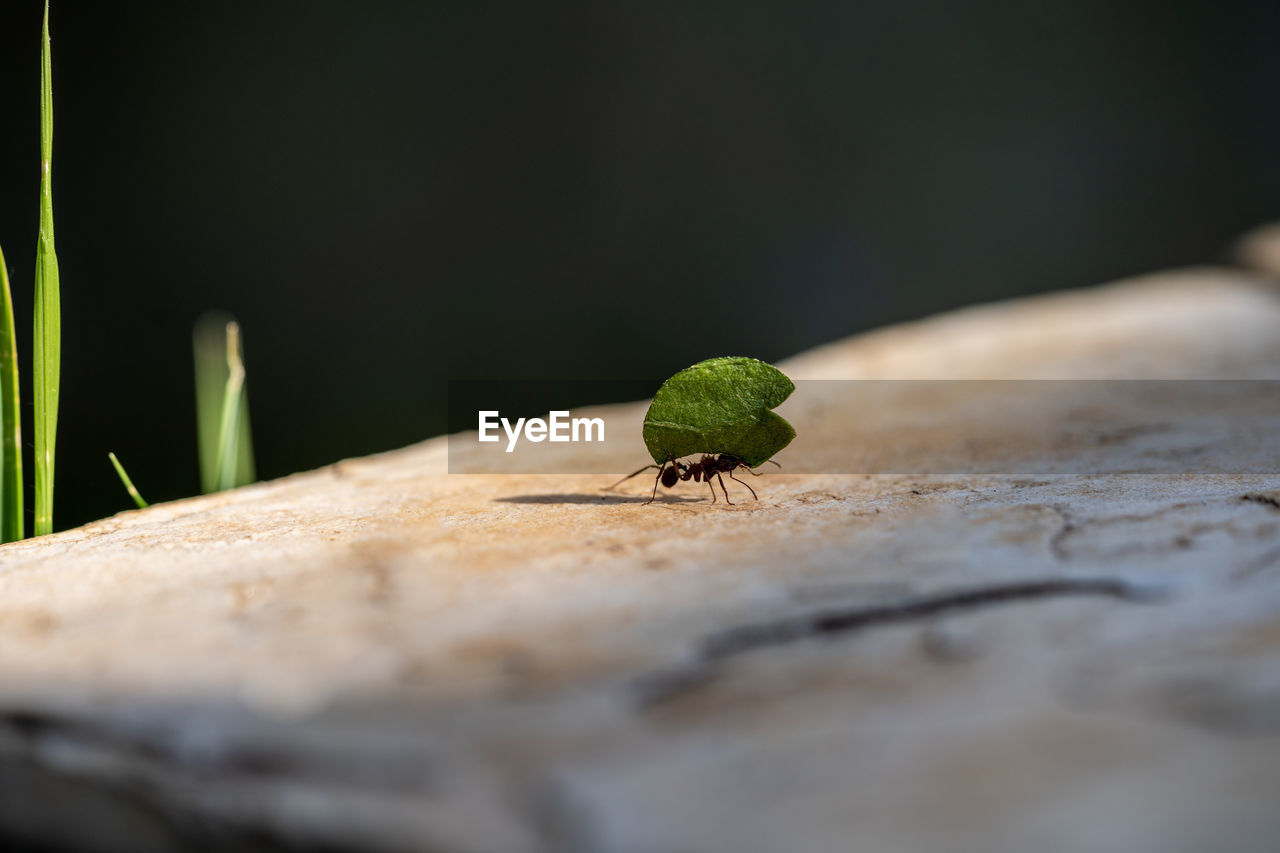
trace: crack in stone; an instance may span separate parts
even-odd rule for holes
[[[1061,527],[1050,537],[1048,545],[1050,552],[1057,560],[1065,561],[1070,558],[1064,543],[1067,537],[1080,527],[1062,507],[1054,505],[1047,505],[1061,518]]]
[[[1172,512],[1211,505],[1215,502],[1188,502],[1184,501],[1161,507],[1152,512],[1126,514],[1077,520],[1063,506],[1052,504],[1041,504],[1057,513],[1061,520],[1060,527],[1049,537],[1048,548],[1054,558],[1064,562],[1073,559],[1072,550],[1066,542],[1076,534],[1085,531],[1103,530],[1127,523],[1141,523],[1155,520]],[[1195,535],[1232,527],[1230,521],[1223,521],[1215,524],[1201,524],[1192,528],[1191,535],[1183,534],[1174,538],[1171,543],[1175,548],[1187,548],[1194,544]],[[1270,492],[1259,492],[1240,495],[1239,502],[1254,503],[1280,510],[1280,496]],[[1149,546],[1136,542],[1128,546],[1120,546],[1120,553],[1145,550]]]
[[[735,627],[709,636],[702,643],[699,656],[704,660],[722,659],[761,647],[783,644],[808,637],[842,633],[880,624],[889,624],[935,616],[948,612],[965,610],[1022,600],[1069,595],[1100,595],[1126,600],[1151,600],[1154,590],[1115,578],[1051,578],[1042,580],[996,584],[908,598],[884,604],[819,611],[794,618]]]
[[[998,583],[914,596],[887,603],[820,610],[793,617],[732,627],[706,636],[698,647],[693,661],[689,664],[640,679],[636,685],[640,705],[648,707],[719,678],[721,664],[728,659],[756,650],[789,644],[809,639],[824,639],[879,626],[899,624],[999,605],[1066,596],[1101,596],[1129,602],[1149,602],[1167,598],[1168,588],[1140,584],[1117,578],[1056,578]]]

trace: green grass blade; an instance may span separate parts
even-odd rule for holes
[[[223,398],[220,422],[219,443],[216,466],[218,473],[218,490],[233,488],[237,485],[236,478],[239,449],[241,417],[241,406],[244,384],[244,372],[241,354],[238,324],[231,322],[226,325],[226,353],[228,372]]]
[[[226,360],[225,330],[230,316],[220,312],[209,312],[197,319],[193,334],[193,350],[195,370],[198,457],[202,492],[208,494],[218,489],[218,457],[222,402],[228,371]]]
[[[195,364],[198,447],[202,492],[209,493],[253,482],[255,478],[254,462],[239,327],[230,316],[220,312],[209,312],[197,321],[193,337]]]
[[[114,452],[108,452],[109,459],[127,491],[139,509],[146,509],[149,505],[142,497],[135,487],[133,483],[120,462]]]
[[[48,20],[48,5],[46,0],[42,33],[41,109],[41,144],[40,224],[35,271],[35,315],[33,371],[35,476],[34,481],[34,535],[52,533],[54,468],[60,374],[60,291],[57,259],[55,254],[51,178],[53,123],[50,44]]]
[[[10,287],[4,255],[0,250],[0,541],[8,542],[22,540],[24,533],[22,455],[16,339]]]
[[[247,391],[242,385],[240,393],[239,412],[239,423],[237,431],[238,438],[236,444],[234,477],[236,486],[246,485],[256,481],[256,474],[249,418]]]

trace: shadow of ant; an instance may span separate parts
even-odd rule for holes
[[[643,497],[623,495],[567,493],[569,494],[538,494],[509,496],[493,499],[498,502],[521,504],[641,504],[650,502]],[[658,502],[672,504],[697,503],[703,502],[701,498],[669,495],[662,495]]]

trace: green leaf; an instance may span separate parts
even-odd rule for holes
[[[743,357],[721,357],[703,361],[679,372],[665,382],[655,395],[644,420],[643,438],[655,462],[702,453],[725,454],[742,459],[752,468],[761,465],[789,444],[796,434],[790,424],[771,410],[781,404],[794,390],[794,385],[781,371],[759,360]]]
[[[52,532],[53,515],[54,466],[60,379],[60,290],[57,258],[55,253],[51,179],[53,122],[50,45],[48,19],[48,5],[46,1],[42,31],[40,223],[35,270],[34,351],[33,363],[34,431],[34,535],[43,535]]]
[[[0,250],[0,541],[7,542],[22,540],[24,533],[22,455],[19,392],[15,328],[10,287],[4,255]]]
[[[142,497],[136,488],[120,462],[113,452],[108,452],[109,459],[127,491],[139,509],[146,509],[149,505]]]

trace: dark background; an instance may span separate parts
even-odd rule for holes
[[[1279,4],[1073,2],[587,3],[109,3],[55,0],[52,9],[55,115],[54,191],[65,325],[56,526],[65,528],[130,506],[104,455],[115,449],[149,500],[197,492],[190,335],[193,318],[208,307],[232,310],[243,324],[259,474],[267,478],[417,441],[443,431],[448,378],[663,377],[705,356],[744,353],[772,360],[852,332],[972,302],[1096,282],[1168,266],[1220,259],[1239,233],[1280,213]],[[37,224],[39,4],[9,2],[0,15],[0,236],[14,281],[23,369],[29,373],[31,280]]]

